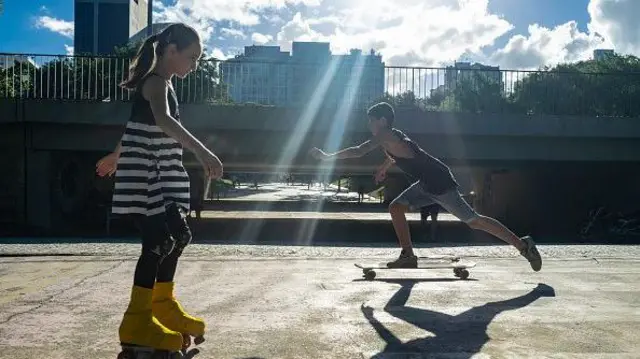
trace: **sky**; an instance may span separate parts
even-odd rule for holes
[[[444,66],[463,60],[498,66],[507,69],[532,69],[591,58],[595,48],[613,49],[619,53],[640,56],[640,22],[636,20],[640,11],[640,0],[261,0],[154,0],[154,22],[182,21],[193,25],[200,32],[210,57],[225,58],[241,53],[245,45],[278,45],[290,51],[292,41],[330,41],[332,51],[338,55],[356,47],[366,52],[372,49],[381,54],[386,65],[409,66]],[[0,17],[0,52],[47,54],[73,53],[73,0],[4,0],[4,12]]]

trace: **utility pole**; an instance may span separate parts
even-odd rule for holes
[[[147,36],[151,36],[153,32],[152,29],[153,20],[152,19],[153,0],[147,0],[148,2],[147,17],[148,15],[147,28]],[[4,1],[2,0],[0,0],[0,1]]]

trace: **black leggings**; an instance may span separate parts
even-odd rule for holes
[[[136,221],[142,238],[142,252],[137,263],[134,276],[134,285],[146,288],[152,289],[155,282],[171,282],[174,278],[178,261],[184,249],[190,242],[192,237],[190,229],[180,210],[174,203],[166,207],[165,213],[141,218]]]

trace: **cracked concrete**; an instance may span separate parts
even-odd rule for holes
[[[353,261],[383,261],[398,251],[382,248],[208,246],[190,248],[178,268],[177,295],[189,312],[204,318],[208,324],[206,339],[197,358],[405,358],[409,357],[490,358],[528,357],[537,358],[636,358],[640,350],[637,335],[640,330],[640,282],[636,279],[640,264],[637,247],[540,246],[545,261],[541,273],[532,272],[525,261],[505,246],[420,249],[424,255],[473,254],[478,265],[471,270],[470,280],[458,281],[449,270],[381,270],[374,282],[364,281]],[[0,358],[115,358],[119,350],[117,329],[128,300],[138,245],[123,244],[125,250],[110,252],[106,255],[59,257],[0,257]]]

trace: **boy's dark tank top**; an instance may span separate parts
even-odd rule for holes
[[[459,186],[448,166],[425,151],[402,132],[396,129],[392,129],[393,134],[408,145],[412,150],[414,154],[414,158],[402,158],[385,151],[395,162],[396,165],[404,172],[418,180],[425,191],[434,194],[441,194],[447,192],[448,190],[455,189]]]
[[[151,76],[160,76],[154,73],[151,73],[141,80],[134,93],[133,102],[130,118],[130,121],[141,123],[148,125],[156,125],[155,119],[152,112],[150,104],[142,95],[142,87],[145,81]],[[169,107],[170,115],[180,123],[180,120],[177,97],[172,87],[169,87],[167,98]]]

